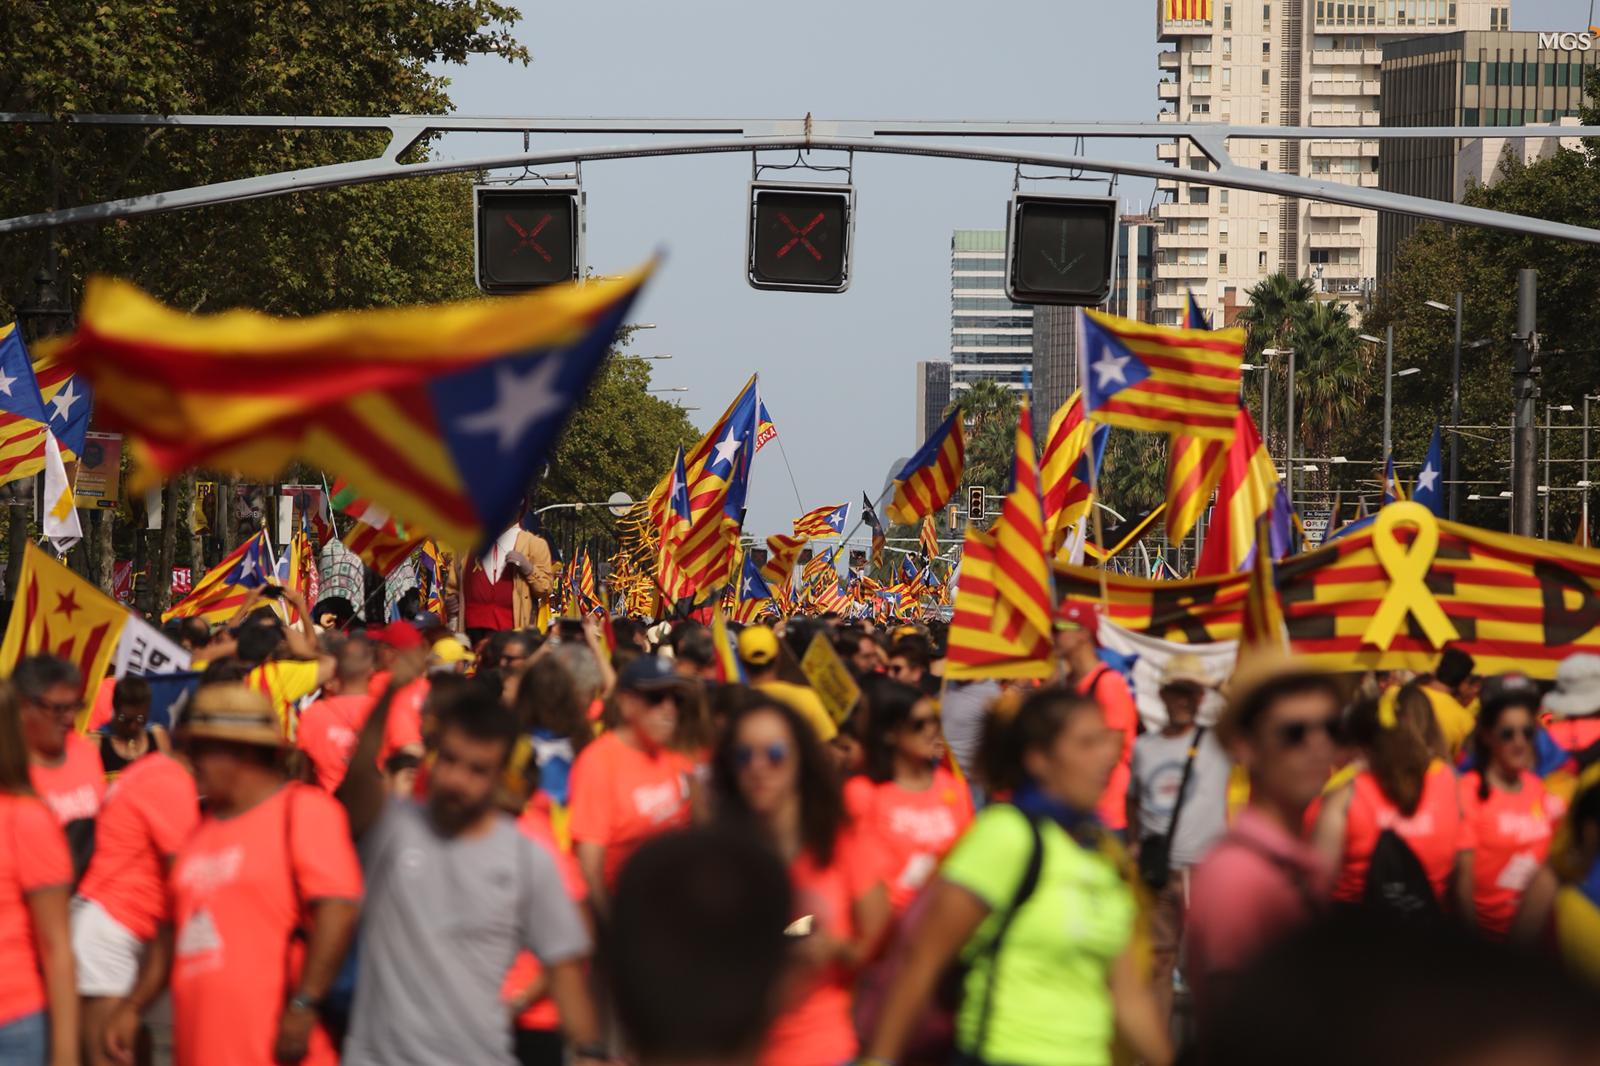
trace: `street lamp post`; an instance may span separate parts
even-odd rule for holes
[[[1285,461],[1286,485],[1290,510],[1294,508],[1294,467],[1293,444],[1295,428],[1295,376],[1296,370],[1295,349],[1263,349],[1263,356],[1286,355],[1288,360],[1287,373],[1286,408],[1285,422],[1286,426]],[[1265,422],[1266,413],[1264,408],[1263,417]]]
[[[1590,429],[1589,406],[1591,401],[1600,401],[1600,395],[1584,394],[1583,399],[1583,451],[1582,466],[1581,527],[1584,539],[1583,546],[1587,547],[1590,540],[1589,524],[1589,502],[1591,487],[1589,472],[1589,433]]]
[[[1544,491],[1543,524],[1543,539],[1549,540],[1550,530],[1550,501],[1552,493],[1551,465],[1552,416],[1555,411],[1571,413],[1575,410],[1571,404],[1561,405],[1546,404],[1546,409]]]

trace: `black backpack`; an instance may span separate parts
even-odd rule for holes
[[[1393,829],[1383,829],[1380,834],[1371,855],[1363,897],[1363,906],[1409,920],[1433,921],[1442,917],[1442,911],[1427,874],[1414,851]]]

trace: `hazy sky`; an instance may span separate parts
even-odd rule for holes
[[[915,363],[949,356],[949,240],[953,228],[1002,228],[1013,173],[1001,165],[873,156],[856,159],[857,214],[851,288],[841,295],[758,292],[745,281],[743,258],[749,155],[602,162],[586,166],[588,262],[599,272],[618,272],[665,248],[668,257],[633,317],[659,327],[639,335],[636,351],[674,355],[656,365],[656,384],[690,388],[676,399],[701,408],[690,416],[703,428],[720,413],[749,374],[756,371],[798,485],[799,502],[777,445],[764,449],[753,470],[746,530],[759,536],[784,531],[798,510],[876,495],[892,462],[914,450]],[[1158,110],[1154,0],[815,0],[799,5],[723,0],[594,0],[565,4],[521,0],[525,19],[516,32],[535,57],[528,68],[482,58],[449,72],[458,113],[620,116],[935,119],[1151,121]],[[1586,24],[1588,0],[1509,0],[1516,29],[1577,29]],[[1090,154],[1152,160],[1154,142],[1104,142]],[[1144,208],[1154,186],[1148,181],[1123,181],[1124,208]],[[444,143],[444,154],[477,155],[486,143],[461,137]],[[1102,195],[1105,183],[1075,187]],[[1049,143],[1011,142],[1049,152]]]

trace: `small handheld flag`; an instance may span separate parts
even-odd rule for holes
[[[817,538],[841,536],[847,523],[849,503],[838,505],[828,505],[814,509],[794,520],[793,525],[794,535],[809,538]]]

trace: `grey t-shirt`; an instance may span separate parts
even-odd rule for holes
[[[942,702],[942,724],[945,738],[958,765],[969,780],[973,779],[976,769],[975,764],[983,730],[983,725],[990,706],[1002,693],[1001,687],[996,681],[985,680],[966,683],[948,682]]]
[[[577,909],[566,893],[553,858],[502,816],[489,832],[469,839],[447,839],[435,833],[422,806],[412,800],[395,800],[359,843],[367,889],[360,932],[358,980],[351,1029],[343,1057],[346,1066],[433,1066],[442,1062],[515,1066],[510,1019],[499,992],[518,950],[528,949],[548,966],[588,954],[591,942]]]
[[[1199,745],[1170,854],[1173,869],[1196,865],[1226,829],[1226,796],[1231,763],[1211,730],[1207,730]],[[1182,736],[1169,738],[1154,732],[1137,737],[1132,752],[1130,788],[1138,800],[1140,840],[1167,834],[1171,822],[1174,802],[1194,735],[1194,729]]]

